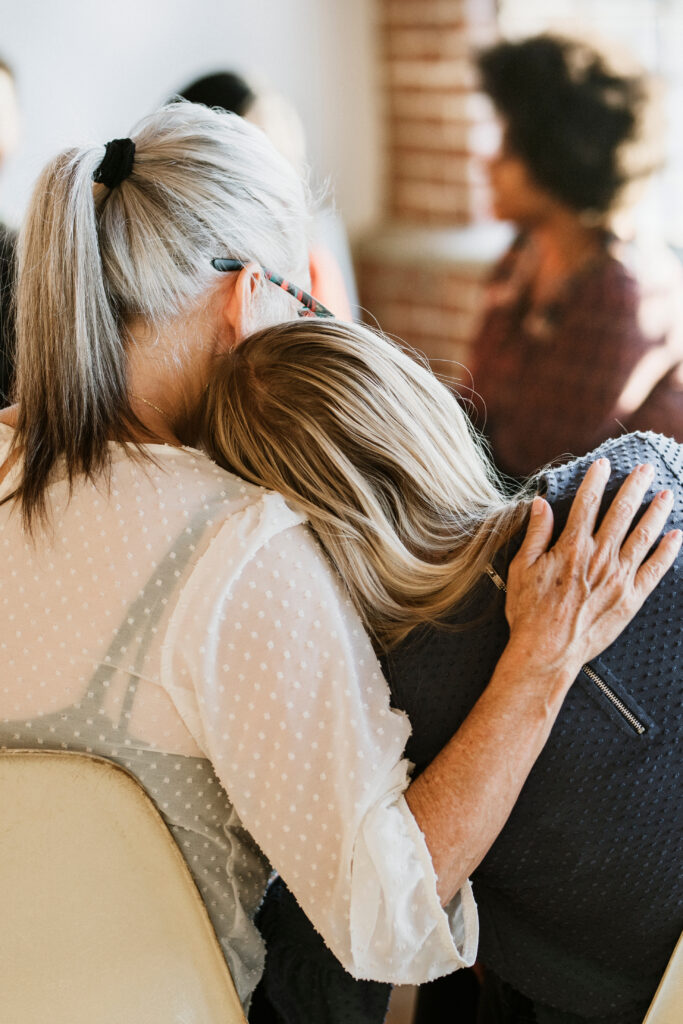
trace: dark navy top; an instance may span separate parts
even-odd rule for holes
[[[621,1024],[640,1022],[683,927],[683,789],[681,782],[683,739],[683,560],[681,556],[622,635],[578,677],[567,696],[548,741],[534,767],[503,830],[472,878],[480,919],[479,958],[505,980],[534,1001],[588,1018],[614,1015]],[[412,635],[385,660],[395,704],[408,712],[414,729],[406,752],[419,770],[432,760],[460,725],[487,684],[508,637],[503,594],[487,576],[452,621],[472,624],[463,633],[431,628]],[[658,435],[635,434],[605,443],[595,453],[544,474],[545,493],[554,510],[556,536],[564,524],[574,494],[590,463],[602,455],[610,458],[612,473],[603,509],[630,470],[646,460],[656,467],[649,498],[666,486],[675,492],[675,507],[667,528],[683,526],[683,447]],[[494,562],[504,579],[511,552]]]

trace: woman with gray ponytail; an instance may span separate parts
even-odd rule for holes
[[[499,662],[477,721],[443,752],[432,776],[409,783],[407,718],[390,710],[388,689],[356,613],[304,522],[285,500],[220,468],[193,446],[215,360],[251,331],[325,309],[306,293],[306,195],[295,173],[257,130],[240,119],[179,103],[143,119],[128,139],[59,155],[39,178],[19,243],[17,405],[0,416],[0,524],[2,528],[0,746],[90,750],[123,764],[138,777],[166,817],[199,887],[246,1007],[262,971],[264,950],[252,921],[273,863],[338,958],[356,976],[394,982],[424,982],[473,961],[478,919],[466,875],[496,833],[547,733],[556,702],[579,660],[610,641],[671,563],[674,545],[668,541],[638,570],[646,550],[639,544],[627,561],[611,553],[610,543],[642,499],[644,475],[631,479],[609,529],[593,536],[594,508],[603,486],[604,468],[589,470],[569,535],[547,553],[551,512],[541,501],[511,578],[511,596],[517,611],[512,637]],[[497,743],[510,745],[504,767],[496,757]]]

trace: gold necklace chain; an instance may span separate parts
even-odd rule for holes
[[[135,398],[147,405],[159,414],[171,430],[174,433],[174,428],[169,416],[161,409],[153,403],[142,396],[131,391],[131,397]]]

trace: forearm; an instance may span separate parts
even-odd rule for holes
[[[425,837],[437,875],[439,897],[445,906],[481,861],[504,825],[527,777],[546,741],[579,666],[566,665],[562,670],[534,666],[533,652],[508,645],[499,662],[490,683],[461,727],[430,765],[410,786],[406,793],[408,805]]]

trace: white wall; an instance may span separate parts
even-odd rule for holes
[[[0,0],[0,54],[13,66],[18,78],[23,117],[22,146],[0,177],[0,217],[17,224],[38,171],[53,154],[65,146],[125,136],[136,120],[200,73],[227,68],[262,76],[297,105],[307,131],[309,158],[318,181],[330,177],[336,202],[352,233],[365,228],[378,211],[380,141],[373,24],[374,0],[110,0]]]

